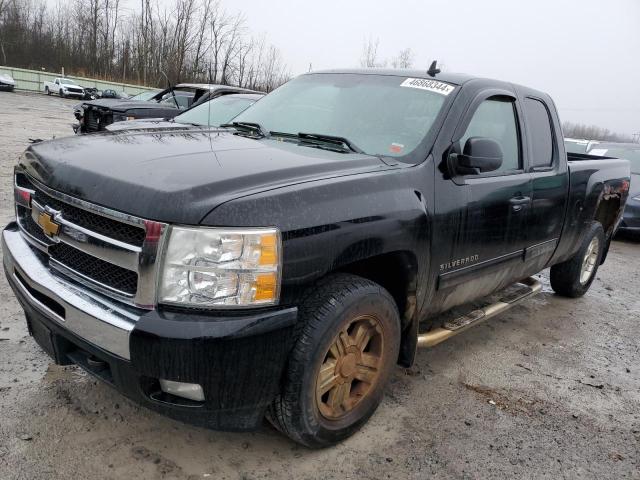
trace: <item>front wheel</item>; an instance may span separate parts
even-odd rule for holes
[[[602,260],[602,256],[605,248],[605,237],[602,225],[598,222],[594,222],[589,226],[582,239],[579,249],[573,257],[564,262],[551,267],[550,277],[551,285],[554,291],[560,295],[574,298],[582,296],[587,292],[595,278],[598,268]]]
[[[400,320],[395,301],[385,289],[373,282],[353,275],[338,274],[327,277],[316,286],[300,307],[299,333],[288,363],[283,389],[270,408],[267,418],[281,431],[297,442],[312,448],[326,447],[337,443],[351,435],[361,427],[375,411],[383,397],[384,389],[397,361],[400,341]]]
[[[59,95],[61,98],[65,98],[63,97],[65,96],[63,91],[61,88],[59,91]]]

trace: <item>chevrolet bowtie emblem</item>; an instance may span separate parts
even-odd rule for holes
[[[48,237],[52,237],[58,234],[60,227],[61,226],[53,221],[53,216],[46,212],[41,212],[38,217],[38,223],[44,232]]]

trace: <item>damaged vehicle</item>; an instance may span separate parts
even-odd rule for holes
[[[100,92],[97,88],[91,87],[85,87],[84,90],[84,95],[83,99],[86,100],[94,100],[100,97]]]
[[[160,129],[196,129],[204,127],[219,127],[229,122],[265,95],[263,94],[240,93],[224,95],[199,104],[171,119],[141,119],[114,123],[106,127],[107,131],[114,132],[128,130],[143,130],[154,131]]]
[[[30,335],[59,365],[77,364],[141,405],[186,422],[222,430],[252,430],[261,426],[265,415],[283,434],[308,447],[328,447],[352,435],[375,413],[396,365],[412,366],[418,346],[430,348],[528,299],[543,288],[533,275],[550,266],[551,286],[559,296],[578,297],[589,291],[620,222],[630,187],[628,161],[566,153],[558,113],[548,94],[508,82],[440,72],[433,66],[429,71],[341,70],[305,74],[280,87],[234,118],[230,129],[127,131],[60,138],[31,145],[16,164],[14,180],[16,218],[1,233],[6,277],[24,309]]]
[[[106,126],[116,122],[138,119],[159,118],[172,118],[190,107],[218,96],[234,93],[259,93],[243,88],[219,85],[199,84],[179,84],[156,93],[148,100],[120,99],[101,99],[84,102],[74,109],[74,115],[79,123],[73,126],[75,133],[90,133],[104,130]]]

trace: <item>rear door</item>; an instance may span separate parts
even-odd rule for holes
[[[484,91],[474,98],[458,126],[452,140],[455,149],[460,152],[469,137],[487,137],[499,142],[503,152],[503,164],[497,171],[457,177],[436,181],[436,230],[433,251],[439,266],[438,293],[443,309],[483,296],[522,277],[524,269],[523,254],[527,241],[527,225],[531,199],[531,179],[527,171],[521,105],[513,91],[501,89]]]
[[[549,100],[531,95],[524,95],[522,100],[527,136],[530,140],[528,153],[529,157],[528,171],[532,181],[532,207],[530,212],[527,230],[528,234],[525,258],[528,274],[536,273],[543,269],[553,254],[558,243],[565,219],[569,187],[566,157],[558,118]]]

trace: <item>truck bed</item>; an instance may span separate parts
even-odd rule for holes
[[[560,243],[556,252],[554,263],[571,257],[579,245],[580,236],[584,229],[585,224],[597,218],[604,225],[615,225],[614,219],[608,217],[619,215],[619,205],[625,200],[620,198],[618,202],[606,202],[610,207],[608,211],[601,207],[602,198],[609,198],[621,197],[621,191],[628,191],[629,173],[629,161],[614,158],[573,153],[567,153],[568,167],[570,174],[570,181],[569,192],[566,207],[565,221]],[[607,231],[606,234],[609,239],[614,231]],[[618,209],[613,209],[614,204],[618,205]]]

